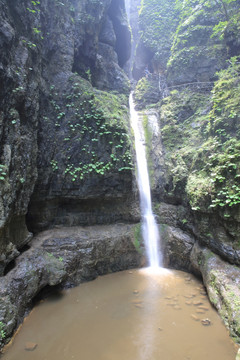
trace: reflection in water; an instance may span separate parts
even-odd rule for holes
[[[53,298],[40,303],[29,316],[15,338],[13,343],[3,356],[3,360],[95,360],[204,360],[235,360],[236,349],[216,312],[211,308],[202,285],[190,275],[180,272],[163,270],[158,274],[151,274],[147,269],[129,271],[103,276],[89,283],[85,283],[74,289],[63,291],[63,298],[54,302]],[[37,344],[35,351],[25,351],[26,342],[32,342]],[[202,320],[209,319],[210,325],[203,325]]]
[[[161,286],[161,282],[168,281],[167,279],[172,275],[171,271],[163,268],[157,268],[159,269],[148,267],[150,268],[140,269],[139,274],[143,276],[144,284],[143,299],[144,309],[142,329],[140,333],[140,339],[139,343],[142,345],[139,348],[140,352],[139,355],[139,359],[146,360],[152,360],[155,349],[158,343],[157,336],[160,337],[158,332],[162,330],[155,321],[158,308],[159,297],[161,297],[161,293],[158,292]]]

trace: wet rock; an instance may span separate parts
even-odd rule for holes
[[[208,247],[210,250],[219,255],[231,263],[238,265],[240,265],[240,251],[236,245],[239,235],[239,224],[238,211],[237,211],[231,215],[229,222],[224,218],[223,218],[218,214],[210,214],[204,213],[198,214],[197,219],[195,223],[195,233],[198,238],[200,243],[204,246]]]
[[[206,318],[207,319],[202,319],[201,321],[202,325],[207,326],[211,325],[211,320]]]
[[[191,297],[196,297],[197,295],[198,294],[194,292],[190,294],[193,296]]]
[[[134,268],[138,267],[141,261],[141,257],[135,248],[134,243],[134,233],[135,225],[118,225],[112,226],[80,227],[55,229],[43,232],[37,236],[32,240],[30,249],[26,251],[17,258],[15,266],[6,276],[0,278],[0,321],[5,325],[4,330],[6,334],[6,342],[13,333],[31,307],[32,301],[41,290],[47,286],[71,287],[85,281],[93,279],[100,275],[129,268]],[[0,341],[1,347],[4,341]]]
[[[199,319],[196,315],[192,314],[191,313],[191,318],[196,321],[200,321],[200,317]]]
[[[114,31],[113,24],[108,15],[105,21],[102,26],[99,37],[99,41],[103,43],[107,44],[113,47],[115,46],[116,42],[116,35]]]
[[[38,344],[36,343],[30,342],[26,342],[25,346],[25,350],[28,351],[34,351],[37,347]]]
[[[198,307],[198,308],[204,310],[204,311],[208,311],[210,309],[208,307],[201,305],[199,306]]]
[[[168,266],[175,268],[184,270],[188,270],[191,268],[190,259],[190,254],[192,250],[194,243],[194,239],[180,229],[172,227],[166,225],[162,228],[161,235],[162,235],[163,249],[164,254],[166,254],[166,261]],[[191,280],[189,277],[189,281]]]
[[[203,304],[204,303],[200,300],[197,299],[193,301],[193,305],[198,306]]]
[[[189,299],[193,298],[193,297],[192,293],[191,295],[184,295],[184,297]]]
[[[155,208],[155,213],[158,215],[161,220],[162,223],[176,228],[180,227],[181,228],[182,226],[182,230],[187,229],[191,232],[193,221],[193,217],[192,215],[187,208],[181,205],[174,205],[170,203],[162,202],[158,203]],[[181,219],[185,219],[184,224]]]
[[[143,305],[141,304],[134,304],[135,307],[141,309],[143,308]]]
[[[65,169],[61,169],[62,176],[56,176],[51,165],[56,164],[55,154],[60,153],[67,166],[72,165],[72,160],[79,152],[79,136],[82,130],[83,118],[79,119],[79,111],[84,100],[83,92],[88,93],[91,86],[90,81],[84,91],[77,91],[69,86],[69,77],[74,81],[72,85],[85,79],[91,80],[93,85],[106,89],[114,89],[128,94],[129,86],[127,78],[122,68],[129,55],[131,40],[123,1],[104,0],[97,3],[84,0],[71,6],[59,6],[58,2],[51,3],[47,0],[32,5],[36,9],[31,11],[23,2],[2,0],[0,4],[0,47],[5,50],[0,52],[0,101],[1,105],[0,118],[0,160],[1,170],[0,203],[0,275],[2,275],[6,266],[30,240],[31,236],[26,225],[26,214],[28,210],[29,202],[38,178],[41,185],[41,195],[38,187],[35,194],[40,195],[36,205],[38,214],[43,213],[37,231],[48,228],[49,222],[59,216],[56,210],[65,209],[70,199],[74,199],[74,184],[71,178],[67,185]],[[112,191],[103,186],[103,193],[113,193],[123,180],[127,189],[134,177],[130,174],[121,176],[118,170],[110,176],[111,180],[105,178],[105,185],[111,182],[113,186]],[[72,124],[78,123],[78,129],[71,131],[75,140],[70,144],[73,148],[73,155],[67,154],[68,141],[67,129],[61,121],[62,136],[58,130],[59,121],[65,117]],[[61,220],[66,226],[70,225],[74,216],[65,213]],[[64,201],[58,206],[59,196],[65,189]],[[119,210],[111,218],[120,222]],[[82,156],[77,161],[75,168],[85,161]],[[71,101],[73,97],[79,97],[78,106]],[[50,190],[49,199],[43,196],[46,189]],[[120,53],[118,45],[123,38],[124,44]],[[91,189],[95,188],[96,178],[91,180]],[[87,140],[91,145],[92,141],[89,131]],[[82,183],[77,188],[86,190]],[[61,144],[61,149],[56,149],[56,144]],[[115,6],[113,15],[109,9]],[[98,201],[102,202],[103,196],[98,197]],[[75,209],[84,205],[78,203]],[[118,56],[122,56],[120,66]],[[102,58],[102,66],[97,66]],[[33,33],[35,28],[40,33]],[[105,71],[106,67],[108,71],[107,77]],[[105,145],[101,145],[105,152]],[[59,193],[55,192],[58,187]],[[42,151],[45,155],[41,156]]]
[[[240,304],[240,271],[239,267],[230,264],[224,261],[218,256],[205,247],[201,247],[197,244],[195,244],[191,255],[192,266],[197,272],[202,274],[204,284],[207,290],[209,298],[214,307],[217,309],[222,319],[233,337],[239,338],[240,334],[239,330],[240,328],[240,316],[239,312]]]
[[[140,304],[140,306],[143,302],[143,301],[139,299],[135,299],[130,302],[135,305]]]
[[[123,73],[121,68],[119,67],[117,58],[117,54],[112,46],[103,43],[99,43],[98,50],[95,72],[98,75],[94,83],[97,88],[107,90],[114,90],[124,92],[128,92],[129,88],[129,82],[127,76]],[[109,66],[109,58],[114,59],[114,63]]]
[[[198,310],[197,308],[196,313],[200,314],[204,314],[205,312],[205,310],[199,309]]]

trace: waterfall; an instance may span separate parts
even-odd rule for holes
[[[142,219],[142,232],[145,245],[147,253],[148,261],[150,268],[159,268],[162,264],[162,256],[159,251],[159,247],[160,237],[157,225],[152,210],[152,206],[149,177],[147,165],[146,154],[144,144],[145,141],[143,128],[139,118],[138,113],[135,109],[132,92],[129,99],[130,110],[131,124],[133,129],[135,138],[135,144],[137,167],[137,176],[140,198],[140,203]]]

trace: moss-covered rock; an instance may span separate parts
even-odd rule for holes
[[[74,74],[61,86],[50,86],[51,101],[44,107],[40,124],[39,141],[38,174],[38,180],[31,200],[28,217],[30,228],[35,232],[59,224],[79,225],[81,224],[106,223],[134,218],[131,202],[134,198],[134,182],[132,158],[131,137],[128,122],[128,97],[124,95],[104,92],[93,88],[89,82]],[[90,208],[95,201],[94,210]]]
[[[222,68],[227,55],[227,49],[222,43],[211,37],[214,25],[218,23],[219,19],[218,12],[216,15],[216,9],[215,5],[209,7],[198,2],[193,2],[194,4],[187,7],[187,10],[184,9],[184,4],[181,10],[181,20],[175,35],[170,57],[168,61],[167,69],[168,73],[167,77],[170,84],[177,84],[193,82],[204,82],[213,81],[216,71]]]
[[[7,264],[31,238],[25,223],[25,218],[32,193],[39,173],[44,190],[53,181],[53,188],[64,191],[73,196],[70,190],[76,182],[76,177],[83,178],[87,174],[94,173],[102,179],[102,172],[107,173],[112,166],[116,169],[112,186],[121,192],[119,183],[125,182],[129,185],[132,181],[129,168],[130,158],[130,147],[126,127],[122,125],[114,113],[112,119],[112,124],[105,123],[104,116],[110,116],[97,108],[102,100],[93,90],[92,85],[103,90],[110,90],[128,94],[129,90],[129,82],[122,68],[130,55],[131,37],[123,0],[112,1],[108,0],[99,1],[91,0],[76,1],[72,0],[54,1],[50,0],[32,1],[24,0],[20,2],[12,0],[2,0],[0,4],[0,45],[2,50],[0,56],[0,100],[1,104],[0,117],[0,218],[0,276]],[[118,133],[121,148],[111,147],[109,134],[100,135],[101,131],[95,132],[101,126],[105,126],[103,132]],[[106,155],[96,153],[102,146],[107,146]],[[102,192],[107,192],[107,182],[106,177]],[[108,102],[116,107],[111,94]],[[124,99],[120,96],[123,106],[128,106]],[[88,140],[90,144],[90,149],[84,147]],[[122,118],[126,118],[126,107]],[[114,165],[118,159],[120,164]]]
[[[150,75],[144,77],[139,80],[134,91],[134,99],[136,103],[136,107],[137,109],[141,109],[145,108],[148,104],[153,104],[158,102],[160,98],[161,94],[159,87],[159,81],[158,77]]]
[[[168,1],[156,0],[144,0],[141,4],[139,15],[140,41],[137,47],[135,64],[134,69],[134,74],[137,79],[144,74],[144,68],[148,65],[151,72],[161,73],[165,71],[167,62],[170,55],[170,50],[172,45],[173,35],[176,29],[178,21],[178,11],[175,7],[175,0]]]
[[[223,261],[217,256],[206,248],[201,248],[196,243],[191,255],[191,261],[196,271],[200,272],[203,278],[204,283],[207,289],[209,298],[211,302],[218,311],[225,324],[230,331],[232,337],[238,342],[240,338],[240,286],[239,282],[240,276],[240,269]]]

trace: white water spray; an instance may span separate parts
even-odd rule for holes
[[[162,257],[159,251],[159,246],[160,238],[158,228],[152,211],[152,207],[150,187],[149,179],[146,156],[144,144],[145,141],[143,129],[137,111],[135,110],[132,93],[131,92],[129,101],[130,109],[131,124],[134,132],[135,138],[135,145],[137,165],[138,177],[137,175],[139,190],[141,211],[143,223],[142,226],[142,231],[147,253],[149,265],[152,269],[159,268],[162,264]]]

